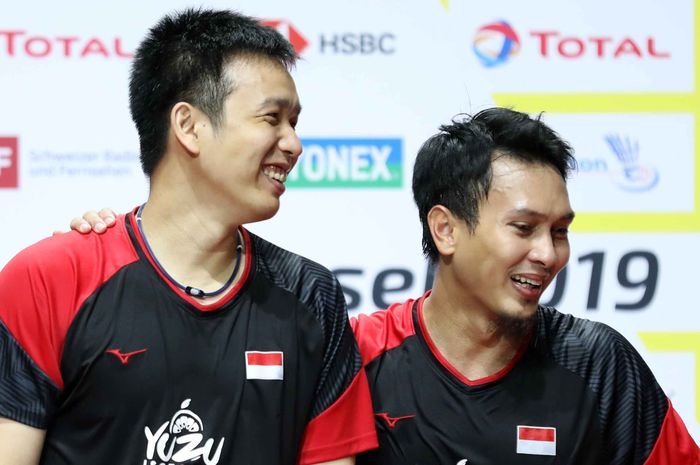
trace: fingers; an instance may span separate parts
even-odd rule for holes
[[[107,227],[111,227],[115,224],[116,220],[116,215],[114,211],[110,208],[107,207],[102,209],[98,213],[99,217],[101,218]]]
[[[84,234],[93,231],[97,233],[102,233],[106,231],[108,227],[112,227],[116,222],[116,216],[113,210],[108,208],[104,208],[98,212],[93,210],[85,212],[81,218],[77,217],[73,218],[70,223],[70,228]]]

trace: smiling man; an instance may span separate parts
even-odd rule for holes
[[[574,217],[565,181],[574,164],[570,147],[542,122],[510,109],[494,108],[442,127],[441,132],[427,141],[420,150],[414,167],[413,190],[423,228],[423,251],[436,267],[433,290],[418,298],[352,321],[372,390],[380,448],[360,455],[357,463],[390,465],[409,464],[599,464],[696,465],[700,459],[698,448],[641,357],[623,337],[605,325],[576,318],[539,305],[540,296],[569,259],[568,229]]]
[[[445,126],[422,146],[414,166],[413,191],[423,228],[423,252],[437,266],[433,289],[423,296],[352,321],[370,383],[380,447],[358,455],[358,465],[436,464],[459,465],[547,464],[598,465],[695,465],[700,463],[700,451],[640,355],[622,336],[607,326],[567,315],[539,305],[540,296],[569,259],[568,228],[574,218],[565,181],[575,164],[571,148],[540,120],[504,108],[493,108]],[[70,222],[73,229],[102,231],[112,212],[107,209]]]
[[[272,464],[353,463],[352,455],[377,445],[370,399],[359,353],[349,325],[341,287],[328,270],[304,258],[281,249],[248,232],[242,225],[271,218],[278,210],[285,180],[303,149],[294,129],[302,107],[289,71],[297,56],[281,34],[247,17],[226,11],[189,10],[161,19],[138,48],[130,77],[130,109],[140,137],[142,166],[151,183],[147,202],[124,216],[104,235],[65,234],[49,238],[20,252],[0,273],[0,342],[3,371],[0,388],[0,463],[16,465],[43,464]]]

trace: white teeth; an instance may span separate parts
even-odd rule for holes
[[[541,281],[529,279],[521,276],[514,276],[512,279],[517,282],[523,284],[525,284],[532,287],[539,287],[543,284],[542,283]]]
[[[288,173],[280,168],[275,166],[264,166],[263,173],[268,177],[283,183],[286,181]]]

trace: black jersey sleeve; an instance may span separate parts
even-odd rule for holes
[[[300,459],[300,463],[305,464],[324,462],[354,455],[377,445],[373,414],[367,381],[358,347],[349,323],[345,301],[341,285],[330,271],[321,265],[268,243],[258,238],[253,238],[258,256],[257,266],[270,280],[292,292],[314,315],[323,333],[324,353],[309,424],[305,432]]]
[[[541,313],[544,323],[538,329],[538,344],[547,340],[554,360],[585,379],[590,389],[595,393],[598,403],[598,416],[610,465],[643,465],[647,460],[662,436],[662,428],[669,412],[669,401],[648,366],[629,341],[615,330],[604,324],[576,318],[559,313],[552,309],[546,309]]]

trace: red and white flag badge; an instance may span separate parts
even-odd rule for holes
[[[261,351],[245,351],[246,371],[246,379],[275,380],[283,380],[283,352],[279,351],[271,351],[267,352]]]
[[[556,456],[556,428],[550,427],[529,426],[517,425],[517,454],[541,455]]]

